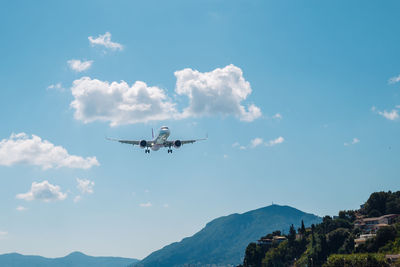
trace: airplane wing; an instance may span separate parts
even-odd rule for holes
[[[139,145],[140,141],[136,140],[123,140],[110,138],[106,138],[107,140],[116,141],[121,143],[135,145]]]
[[[207,140],[207,138],[201,138],[203,139],[199,139],[187,140],[181,140],[182,145],[183,144],[187,144],[192,143],[190,144],[197,142],[198,141]]]
[[[185,140],[179,140],[181,143],[181,145],[187,144],[191,144],[196,142],[199,141],[206,140],[208,139],[208,135],[206,138],[199,139]],[[165,147],[168,147],[173,146],[176,140],[174,141],[166,141],[164,144]]]

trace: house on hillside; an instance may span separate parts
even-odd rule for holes
[[[274,242],[278,243],[278,244],[288,239],[284,236],[274,236],[273,238]]]
[[[367,218],[359,218],[354,222],[354,226],[359,228],[364,232],[374,233],[379,229],[386,226],[390,225],[396,222],[396,221],[400,216],[400,214],[387,214],[389,215],[384,215],[379,217]]]
[[[357,247],[361,244],[365,243],[367,240],[372,238],[376,236],[376,234],[363,234],[361,235],[360,236],[360,237],[354,240],[355,244],[355,247]]]
[[[288,239],[284,236],[273,236],[272,238],[262,237],[259,241],[258,239],[258,244],[261,245],[272,245],[273,243],[278,244]]]

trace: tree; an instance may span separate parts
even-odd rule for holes
[[[312,243],[311,245],[314,246],[315,244],[315,234],[314,236],[315,230],[315,226],[313,223],[311,226]]]
[[[333,253],[337,253],[340,247],[341,248],[344,244],[345,240],[350,236],[350,233],[348,229],[343,228],[339,228],[331,232],[327,235],[327,242],[329,253],[329,254]]]
[[[390,241],[394,241],[396,237],[396,231],[395,227],[391,226],[386,226],[388,227],[383,227],[378,230],[374,241],[375,245],[376,251]]]
[[[252,242],[247,246],[244,259],[243,264],[244,267],[257,267],[261,265],[261,262],[265,254],[265,250],[262,254],[261,247],[256,244],[257,243]]]
[[[352,254],[348,255],[332,255],[328,257],[326,264],[325,262],[324,267],[350,266],[357,267],[389,267],[390,265],[389,263],[382,254]]]
[[[293,225],[293,223],[290,227],[288,237],[287,236],[289,243],[290,244],[291,244],[295,241],[296,237],[296,231]]]
[[[278,230],[271,233],[273,234],[271,235],[276,236],[281,236],[281,231]]]
[[[390,191],[386,192],[378,192],[372,193],[361,210],[362,213],[366,215],[375,217],[378,213],[382,215],[386,214],[395,213],[400,213],[400,191],[394,192]]]
[[[338,212],[340,213],[338,214],[340,219],[346,220],[350,222],[354,222],[356,219],[356,215],[354,210],[343,210]]]
[[[302,219],[301,223],[301,227],[299,233],[300,231],[300,234],[304,235],[306,233],[305,224],[304,226],[304,222]]]
[[[368,214],[368,217],[378,217],[382,216],[382,214],[379,210],[375,209],[371,210]]]

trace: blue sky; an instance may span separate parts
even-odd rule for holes
[[[342,209],[356,209],[372,192],[382,190],[399,191],[399,114],[400,66],[399,1],[350,1],[115,1],[9,1],[1,4],[0,13],[0,111],[2,126],[0,130],[0,253],[15,252],[56,257],[78,250],[91,255],[109,255],[142,258],[157,249],[195,233],[213,218],[254,209],[274,203],[288,205],[319,215],[333,215]],[[203,138],[208,132],[209,140],[184,147],[169,155],[165,149],[147,154],[139,148],[108,141],[104,137],[135,139],[150,138],[152,129],[163,125],[170,126],[172,139]]]

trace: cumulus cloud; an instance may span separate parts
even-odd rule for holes
[[[251,140],[250,145],[251,148],[254,148],[258,146],[263,144],[263,142],[264,142],[262,138],[253,138],[255,139]]]
[[[284,138],[281,136],[277,138],[269,141],[266,143],[264,144],[267,146],[274,146],[280,144],[284,142]]]
[[[187,96],[190,104],[180,112],[174,103],[163,89],[153,86],[149,86],[141,81],[137,81],[131,86],[124,81],[111,83],[88,77],[84,77],[74,81],[71,90],[74,99],[71,103],[71,107],[75,110],[75,119],[88,123],[95,121],[109,121],[111,126],[144,122],[207,116],[234,116],[243,121],[253,121],[262,115],[260,108],[252,104],[244,106],[242,102],[246,100],[252,91],[249,83],[245,80],[241,69],[233,65],[229,65],[224,68],[218,68],[210,72],[203,73],[190,69],[176,71],[175,75],[177,79],[175,91],[177,95]]]
[[[383,110],[385,111],[378,111],[378,114],[384,117],[389,120],[395,120],[399,118],[398,110],[396,109],[394,109],[390,111]]]
[[[189,99],[189,106],[180,114],[184,117],[191,117],[219,115],[226,116],[233,115],[244,121],[252,121],[261,116],[261,110],[252,103],[246,107],[242,105],[242,101],[246,100],[252,91],[250,83],[244,79],[242,70],[232,64],[222,68],[218,68],[210,72],[201,73],[199,71],[188,68],[178,71],[174,73],[177,79],[175,92],[179,95],[186,95]]]
[[[111,34],[110,32],[106,32],[104,35],[100,35],[96,38],[95,38],[91,36],[88,37],[89,41],[92,46],[97,45],[103,46],[106,48],[113,50],[122,50],[123,48],[123,46],[121,44],[114,42],[111,41]]]
[[[39,136],[33,135],[30,137],[24,133],[20,133],[16,134],[12,134],[9,139],[4,139],[0,141],[0,165],[9,166],[23,163],[33,165],[40,166],[44,169],[65,167],[87,169],[93,166],[98,166],[99,164],[96,157],[89,157],[85,158],[69,154],[66,149],[60,146],[56,146],[53,144],[46,140],[42,140]]]
[[[67,61],[68,64],[71,69],[77,72],[81,72],[86,70],[90,68],[93,62],[93,60],[83,61],[74,59],[70,59],[72,60]]]
[[[149,202],[145,203],[140,203],[139,206],[142,207],[147,208],[152,206],[153,205]]]
[[[400,105],[396,105],[395,108],[390,111],[385,110],[381,111],[380,109],[379,111],[377,107],[373,106],[372,105],[371,111],[378,114],[379,115],[389,120],[393,120],[392,121],[399,119],[399,113]]]
[[[25,207],[21,206],[17,206],[16,210],[19,211],[24,211],[27,209]]]
[[[393,77],[389,79],[388,83],[391,84],[392,84],[396,83],[400,81],[400,75]]]
[[[50,184],[47,180],[44,181],[40,183],[38,182],[33,182],[31,188],[27,193],[18,194],[17,193],[16,198],[26,200],[26,201],[39,200],[46,202],[54,201],[59,200],[63,200],[67,198],[67,193],[62,193],[60,187],[55,185]]]
[[[75,111],[75,118],[86,123],[92,122],[97,120],[104,121],[109,121],[111,126],[144,122],[165,120],[175,116],[177,112],[175,108],[175,104],[170,101],[164,90],[157,87],[149,87],[146,83],[139,81],[130,86],[124,81],[110,83],[86,77],[74,81],[71,89],[74,100],[70,105]]]
[[[83,194],[87,193],[88,194],[92,194],[94,192],[93,189],[94,185],[95,185],[94,181],[91,181],[87,179],[81,179],[77,178],[76,180],[78,184],[77,185],[78,190]]]

